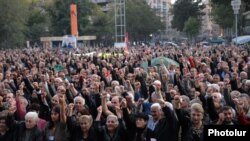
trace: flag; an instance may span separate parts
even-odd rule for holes
[[[126,32],[125,37],[125,43],[124,54],[129,54],[128,45],[128,32]]]
[[[72,4],[70,5],[71,17],[71,35],[76,36],[77,38],[78,34],[77,21],[77,8],[76,4]]]

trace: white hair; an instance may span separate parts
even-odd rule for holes
[[[154,108],[158,108],[156,109],[161,110],[161,107],[159,103],[155,103],[151,105],[151,109]]]
[[[222,94],[218,92],[215,92],[211,94],[214,95],[218,96],[219,99],[222,99]]]
[[[115,119],[115,123],[118,124],[119,124],[118,119],[119,118],[115,115],[111,114],[112,115],[108,115],[107,120],[111,118]]]
[[[246,80],[245,84],[250,84],[250,80]]]
[[[156,80],[152,83],[155,85],[161,85],[161,82],[158,80]]]
[[[118,86],[119,86],[119,81],[113,80],[111,83],[111,85]]]
[[[80,96],[76,96],[74,99],[74,102],[75,104],[77,100],[80,100],[83,105],[85,105],[85,99],[84,98]]]
[[[218,92],[220,92],[220,86],[217,84],[211,84],[211,87]]]
[[[36,122],[38,121],[38,114],[35,112],[29,112],[25,115],[25,119],[31,119]]]
[[[173,105],[173,104],[167,101],[165,103],[167,107],[171,109],[172,110],[174,110]]]

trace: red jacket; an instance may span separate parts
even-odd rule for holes
[[[250,118],[247,118],[245,112],[243,112],[239,114],[238,118],[241,124],[244,125],[250,125]]]

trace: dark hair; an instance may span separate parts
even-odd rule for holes
[[[228,106],[223,106],[219,111],[219,113],[223,113],[221,112],[231,110],[233,111],[232,107]]]
[[[54,106],[51,111],[52,112],[54,112],[60,114],[60,107],[58,106]]]
[[[141,112],[135,115],[136,119],[141,118],[145,120],[146,121],[150,120],[149,119],[149,116],[145,113]]]
[[[37,103],[32,103],[28,108],[29,111],[40,111],[40,105]]]
[[[50,113],[54,112],[60,114],[60,107],[59,106],[55,106],[52,108]],[[48,129],[51,129],[55,126],[53,120],[52,122],[51,116],[50,116],[48,124]],[[60,121],[60,117],[59,115],[59,119]]]

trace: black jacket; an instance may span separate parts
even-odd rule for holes
[[[0,141],[13,141],[14,139],[14,135],[12,130],[8,130],[4,135],[0,135]]]
[[[159,120],[159,121],[155,127],[154,131],[153,131],[151,136],[150,134],[150,138],[154,138],[158,141],[167,141],[165,140],[172,141],[177,141],[178,139],[178,122],[173,110],[172,111],[169,107],[165,106],[162,110],[163,112],[165,117]]]
[[[128,132],[127,131],[128,135],[128,140],[131,141],[145,141],[150,140],[150,135],[152,132],[153,131],[148,128],[147,129],[147,124],[145,128],[141,129],[137,128],[136,125],[136,118],[134,114],[130,114],[129,116],[127,108],[123,108],[123,113],[124,119]]]
[[[100,122],[101,121],[95,121],[94,126],[97,130],[97,132],[99,139],[98,141],[128,141],[126,135],[127,135],[126,131],[127,132],[122,119],[119,119],[119,125],[116,130],[114,135],[112,136],[114,137],[111,137],[106,126],[102,126]]]
[[[91,127],[88,133],[88,137],[84,139],[83,140],[82,131],[80,125],[76,124],[76,123],[72,118],[68,118],[67,121],[67,125],[70,132],[70,141],[98,141],[97,135],[96,132],[93,127]]]
[[[30,135],[28,141],[43,141],[43,135],[41,131],[39,130],[37,126],[35,126],[35,127],[31,129],[27,129],[25,125],[25,122],[18,122],[14,120],[13,116],[8,116],[7,123],[8,128],[12,130],[13,132],[14,138],[13,136],[13,141],[25,141],[25,137],[28,132],[30,133]]]

